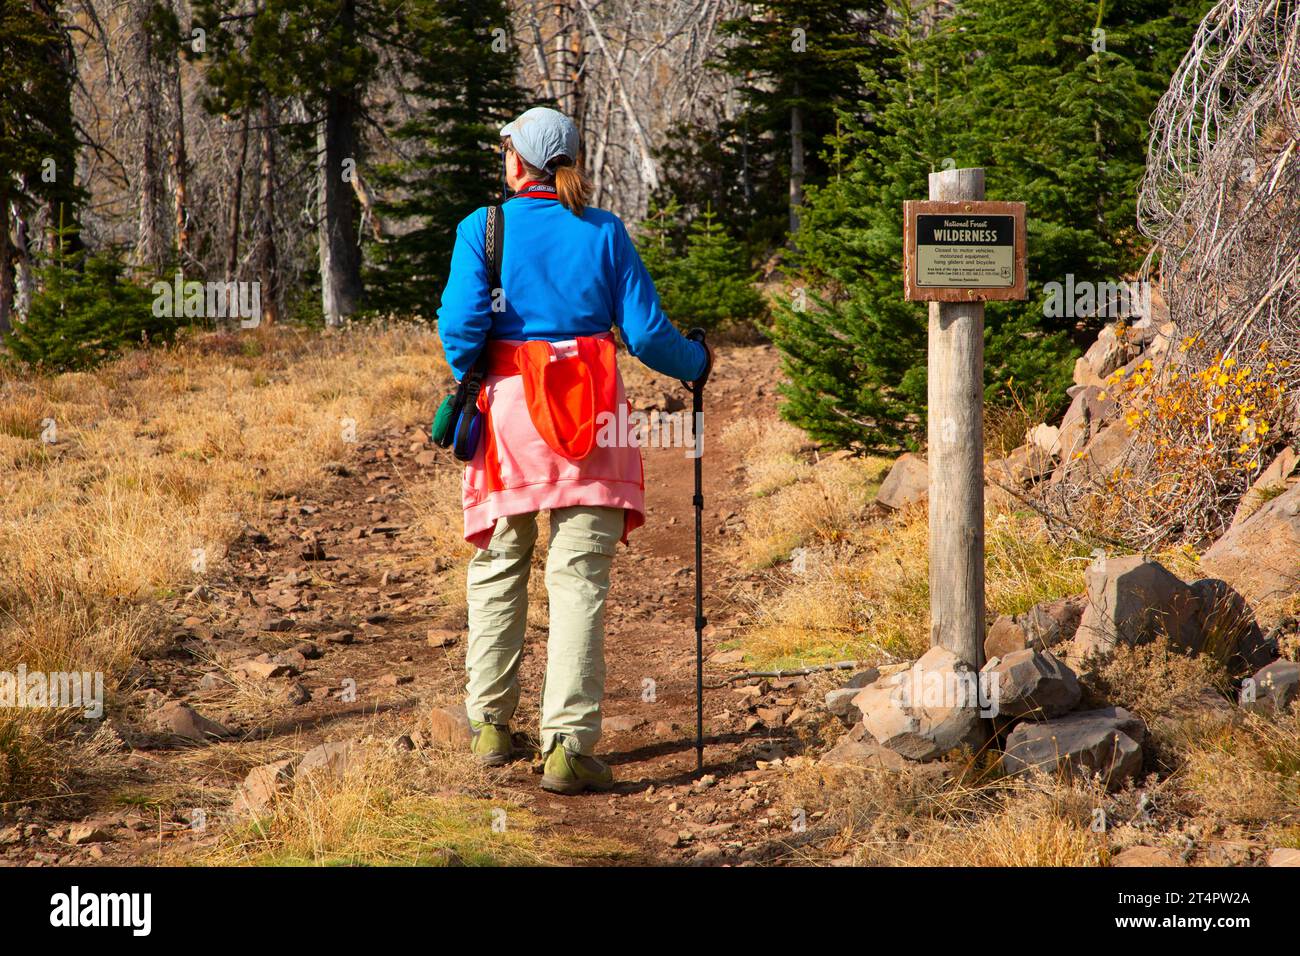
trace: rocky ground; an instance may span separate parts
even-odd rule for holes
[[[160,856],[204,848],[219,838],[220,824],[194,826],[195,811],[166,798],[183,782],[201,782],[212,801],[201,813],[214,821],[237,799],[251,757],[220,758],[232,741],[268,754],[307,752],[309,762],[331,764],[347,753],[342,745],[382,723],[397,746],[433,746],[457,732],[438,709],[455,705],[463,685],[464,617],[447,595],[463,585],[463,556],[429,555],[411,528],[422,517],[412,497],[434,476],[455,466],[448,453],[431,447],[419,431],[395,431],[357,443],[353,459],[332,464],[315,495],[286,499],[262,520],[248,525],[221,572],[167,609],[172,635],[166,649],[141,663],[131,712],[112,722],[121,740],[122,777],[109,793],[84,795],[81,820],[50,818],[30,807],[0,833],[0,858],[9,865],[148,864]],[[692,470],[681,449],[646,449],[648,522],[616,560],[608,619],[605,733],[601,748],[620,781],[614,793],[567,798],[542,793],[535,753],[493,773],[492,784],[515,793],[552,828],[612,838],[621,848],[607,863],[709,863],[781,860],[801,839],[772,807],[772,784],[780,767],[803,748],[795,730],[804,678],[746,680],[707,692],[705,771],[696,775],[692,578],[693,547]],[[727,349],[709,389],[706,432],[707,682],[717,683],[738,670],[739,652],[716,652],[736,617],[734,597],[756,587],[718,559],[741,506],[735,464],[718,436],[727,419],[740,415],[775,415],[776,358],[770,347]],[[545,615],[534,612],[522,669],[523,701],[515,724],[520,744],[534,732],[545,655]],[[675,406],[683,391],[676,383],[646,379],[632,388],[636,407]]]

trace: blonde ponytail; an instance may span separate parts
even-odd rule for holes
[[[563,165],[557,166],[555,173],[555,182],[558,199],[566,208],[579,217],[590,201],[594,190],[594,185],[575,163],[567,162]]]

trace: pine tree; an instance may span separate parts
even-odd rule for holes
[[[419,105],[418,114],[391,133],[403,160],[378,169],[374,182],[393,198],[379,205],[381,217],[396,234],[376,250],[372,302],[379,308],[430,313],[437,308],[436,292],[445,282],[456,224],[476,207],[500,201],[502,159],[498,148],[500,127],[525,108],[525,98],[515,81],[518,64],[516,48],[509,34],[509,15],[503,0],[412,0],[403,7],[401,33],[404,39],[401,61],[408,77],[407,92]]]
[[[45,258],[37,271],[40,290],[33,298],[29,312],[5,339],[12,358],[38,368],[55,371],[91,368],[128,347],[170,342],[180,322],[163,310],[155,314],[153,295],[127,279],[121,258],[111,251],[94,254],[71,246],[69,229],[60,230],[57,251]]]
[[[716,65],[737,80],[742,101],[740,115],[713,128],[678,127],[663,154],[670,174],[664,193],[676,196],[694,214],[710,204],[756,254],[782,244],[797,219],[807,185],[825,182],[832,170],[822,144],[838,127],[837,109],[865,108],[870,93],[863,75],[878,75],[884,50],[871,34],[882,22],[885,2],[847,3],[842,0],[773,0],[754,4],[750,15],[724,22],[720,29],[733,39]]]
[[[874,84],[881,104],[873,129],[848,116],[843,137],[831,141],[852,159],[843,175],[811,194],[797,242],[804,283],[817,293],[777,308],[776,334],[790,380],[784,414],[820,438],[848,446],[881,447],[915,444],[923,433],[926,395],[926,313],[924,305],[903,302],[902,273],[902,201],[927,197],[927,173],[944,167],[984,166],[989,199],[1024,200],[1028,212],[1029,301],[989,304],[986,310],[986,399],[998,401],[1009,379],[1047,395],[1060,395],[1068,383],[1074,351],[1068,336],[1088,337],[1091,323],[1044,315],[1042,285],[1070,274],[1099,281],[1118,279],[1137,265],[1143,252],[1134,226],[1136,189],[1143,170],[1147,119],[1187,41],[1206,3],[1175,0],[1122,0],[1118,3],[1061,5],[1050,0],[967,0],[950,19],[921,36],[904,0],[887,73],[901,78],[892,84]]]
[[[676,254],[671,237],[676,206],[669,206],[660,214],[652,208],[652,217],[643,223],[642,236],[643,260],[654,279],[664,312],[683,330],[698,326],[709,331],[728,324],[756,322],[765,312],[764,299],[754,286],[755,275],[747,266],[748,260],[740,243],[728,234],[710,208],[691,222],[686,235],[683,254]]]
[[[86,196],[77,185],[75,171],[78,140],[70,99],[75,80],[67,28],[61,20],[57,4],[43,0],[33,2],[0,4],[0,333],[8,330],[14,297],[13,248],[10,241],[11,209],[28,216],[43,204],[49,212],[48,222],[64,222],[67,241],[77,247],[80,243],[76,230],[78,211]]]

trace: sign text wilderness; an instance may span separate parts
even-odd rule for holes
[[[992,299],[1024,299],[1025,291],[1024,203],[1002,202],[925,200],[904,203],[904,260],[906,297],[910,301],[982,301]]]

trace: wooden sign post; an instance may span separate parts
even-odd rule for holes
[[[977,670],[984,665],[984,565],[983,366],[984,300],[1025,298],[1025,263],[1024,204],[984,201],[984,169],[968,167],[929,174],[929,201],[909,201],[904,204],[906,299],[929,302],[928,373],[929,573],[931,604],[931,645],[945,647]]]

